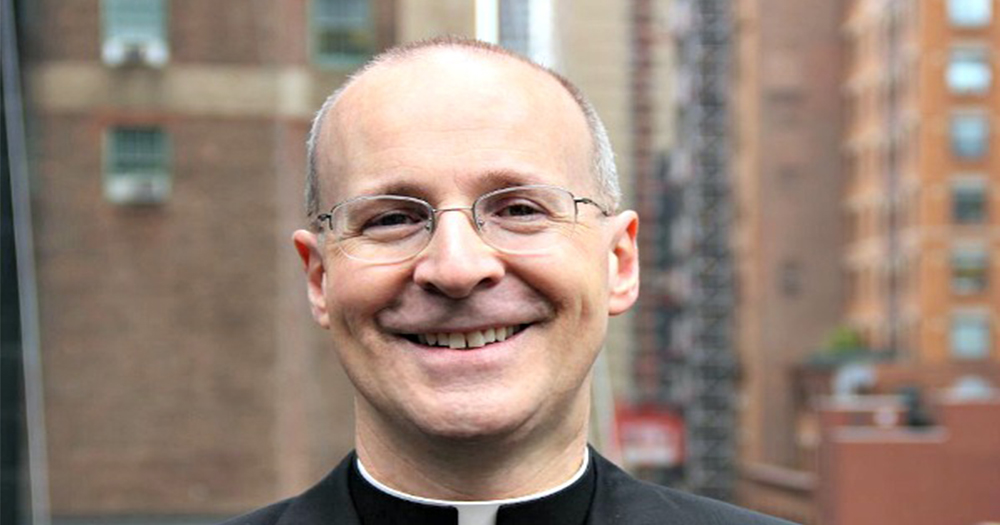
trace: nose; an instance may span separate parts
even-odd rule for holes
[[[487,287],[497,283],[503,276],[505,272],[504,266],[496,251],[481,239],[472,221],[471,215],[467,209],[452,209],[440,211],[458,211],[462,213],[443,213],[439,215],[434,234],[429,244],[416,260],[413,276],[414,282],[424,289],[456,299],[467,297],[478,288]]]

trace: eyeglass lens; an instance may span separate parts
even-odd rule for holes
[[[392,262],[404,260],[417,254],[428,245],[432,237],[437,214],[450,211],[469,212],[465,208],[436,210],[423,200],[399,196],[359,197],[343,203],[333,210],[330,222],[335,241],[348,257],[373,262]],[[525,186],[500,190],[483,195],[474,203],[472,214],[481,237],[486,243],[501,251],[518,254],[541,252],[551,247],[557,236],[565,234],[576,223],[576,207],[572,193],[560,188],[543,186]]]

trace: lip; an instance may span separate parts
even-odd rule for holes
[[[447,328],[428,328],[415,333],[394,333],[393,335],[410,343],[428,349],[438,350],[447,349],[467,352],[481,349],[502,343],[509,339],[513,338],[535,323],[526,323],[524,324],[492,324],[484,328],[463,329]]]
[[[521,324],[519,329],[502,341],[496,341],[479,347],[455,349],[447,346],[432,346],[418,342],[412,334],[395,333],[391,334],[406,350],[434,356],[453,356],[457,358],[468,358],[474,355],[493,354],[503,355],[508,353],[525,337],[525,333],[534,328],[535,323]]]

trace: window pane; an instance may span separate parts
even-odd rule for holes
[[[129,41],[165,41],[164,6],[163,0],[103,0],[104,39],[119,39]]]
[[[157,203],[165,200],[169,195],[171,187],[167,138],[164,132],[158,128],[144,127],[123,127],[111,130],[108,136],[106,170],[104,178],[106,198],[112,202],[131,204]]]
[[[987,317],[980,315],[963,315],[954,317],[951,329],[951,345],[952,355],[959,358],[970,359],[985,358],[989,352],[990,340],[989,327]]]
[[[951,22],[957,26],[979,26],[986,25],[990,22],[992,11],[991,0],[948,0],[948,15]]]
[[[952,288],[955,293],[964,294],[980,293],[986,289],[988,268],[988,255],[984,248],[963,248],[954,251],[952,255]]]
[[[164,137],[162,131],[152,128],[119,128],[112,131],[112,149],[111,170],[118,173],[162,170],[165,164],[164,147]]]
[[[982,93],[988,91],[991,81],[991,72],[986,49],[965,48],[952,50],[950,61],[946,71],[946,78],[949,89],[953,92],[960,93]]]
[[[959,157],[972,159],[983,157],[987,152],[988,124],[987,117],[983,115],[957,115],[952,118],[951,125],[951,143],[953,154]]]
[[[369,4],[367,0],[313,0],[314,44],[316,58],[321,62],[361,62],[371,54],[374,48],[374,36],[370,19]]]
[[[969,183],[967,184],[955,184],[952,188],[952,215],[954,222],[961,224],[970,224],[983,223],[986,219],[986,186],[982,183]]]

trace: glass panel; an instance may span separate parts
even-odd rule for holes
[[[163,0],[103,0],[103,9],[104,35],[105,40],[118,39],[129,41],[147,41],[152,40],[165,41],[164,6]]]
[[[953,356],[965,359],[974,359],[986,357],[989,351],[990,342],[989,325],[986,317],[979,315],[962,315],[954,318],[951,330],[951,348]]]
[[[982,26],[990,23],[992,12],[992,0],[948,0],[947,8],[949,18],[952,24],[959,26]]]
[[[374,50],[374,35],[370,19],[368,0],[313,0],[314,40],[316,58],[320,61],[339,61],[360,62],[367,58]]]
[[[972,183],[968,184],[957,184],[952,187],[952,217],[955,222],[961,224],[968,224],[983,223],[986,218],[986,205],[987,205],[985,184],[979,183]]]
[[[984,291],[987,285],[988,255],[984,249],[978,248],[966,248],[957,250],[952,255],[952,288],[954,292],[961,294],[972,294]]]
[[[986,115],[957,115],[952,118],[950,131],[951,135],[951,146],[954,155],[963,158],[982,158],[986,153],[989,128]]]
[[[162,131],[154,128],[121,128],[113,130],[111,140],[111,157],[109,165],[110,171],[117,174],[124,173],[153,172],[164,171],[166,167],[165,144],[165,138]]]
[[[949,64],[946,71],[946,78],[947,84],[951,91],[959,93],[983,93],[989,89],[991,82],[991,71],[986,50],[973,48],[961,48],[952,50]]]
[[[120,204],[154,204],[164,202],[169,196],[172,184],[168,167],[168,146],[166,134],[161,129],[146,127],[129,127],[110,130],[108,138],[108,150],[104,180],[104,195],[109,201]]]
[[[530,8],[528,0],[501,0],[499,6],[499,44],[507,49],[526,56],[530,56]]]

